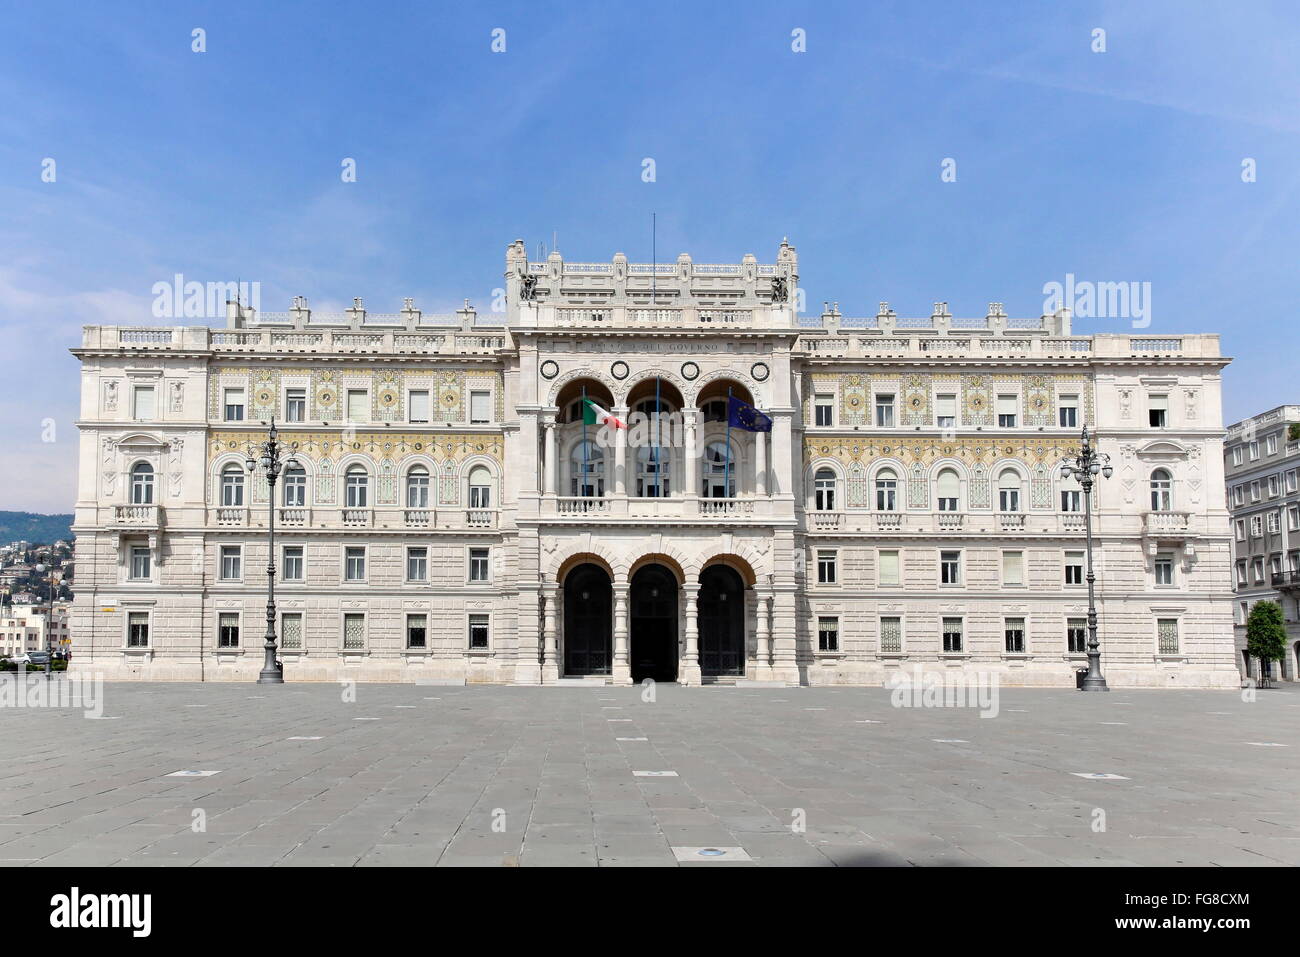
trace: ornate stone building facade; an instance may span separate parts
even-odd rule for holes
[[[916,667],[944,676],[995,673],[1003,683],[1069,686],[1084,657],[1083,502],[1057,466],[1089,423],[1117,469],[1094,496],[1103,663],[1112,685],[1234,687],[1229,528],[1224,505],[1219,353],[1217,336],[1072,335],[1068,312],[1018,321],[993,304],[985,318],[898,318],[884,303],[874,318],[800,317],[796,250],[782,242],[774,262],[631,264],[620,253],[609,263],[530,262],[520,240],[507,247],[502,314],[425,316],[408,301],[400,314],[314,314],[300,298],[288,313],[262,315],[229,303],[226,329],[87,327],[77,355],[83,364],[75,667],[116,677],[253,680],[262,663],[269,512],[275,511],[278,624],[287,679],[544,683],[655,680],[875,685]],[[273,417],[301,463],[268,498],[265,481],[242,465]],[[739,428],[732,400],[763,410],[771,431]],[[630,427],[618,430],[583,421],[587,399]]]

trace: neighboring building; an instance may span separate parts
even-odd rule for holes
[[[1300,406],[1286,405],[1229,426],[1224,443],[1225,480],[1233,534],[1233,581],[1235,592],[1235,628],[1238,665],[1245,676],[1258,677],[1262,672],[1259,661],[1246,656],[1246,624],[1250,609],[1257,600],[1266,599],[1280,603],[1287,632],[1287,653],[1279,666],[1273,665],[1272,674],[1290,680],[1296,680],[1300,655],[1300,442],[1290,436],[1293,427],[1300,431]]]
[[[47,650],[46,637],[48,623],[45,610],[34,605],[16,603],[0,609],[0,657],[12,657],[26,652]]]
[[[278,623],[287,678],[514,682],[759,679],[814,684],[878,684],[915,665],[942,676],[994,672],[1007,684],[1070,686],[1086,655],[1083,501],[1058,468],[1092,422],[1117,472],[1095,495],[1104,669],[1113,686],[1235,687],[1227,514],[1222,502],[1221,357],[1217,335],[1071,335],[1069,313],[1009,320],[998,303],[981,319],[954,319],[941,303],[930,318],[901,319],[886,307],[867,319],[797,317],[797,253],[783,242],[774,263],[696,264],[685,254],[672,263],[529,261],[522,240],[507,247],[503,315],[423,316],[410,302],[397,314],[314,314],[300,297],[288,313],[258,315],[230,302],[226,328],[86,327],[82,347],[81,466],[75,525],[78,568],[73,666],[115,677],[252,680],[261,668],[268,508],[275,510]],[[268,504],[265,480],[243,466],[272,416],[300,459]],[[729,396],[770,416],[770,433],[727,426]],[[583,426],[584,397],[634,428]],[[668,418],[647,431],[646,414]]]

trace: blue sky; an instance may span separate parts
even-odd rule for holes
[[[1300,10],[1294,3],[652,3],[147,3],[103,5],[43,1],[6,4],[0,14],[0,322],[7,353],[7,388],[0,392],[1,508],[70,512],[75,494],[77,363],[68,353],[84,323],[151,324],[152,285],[180,273],[200,281],[260,281],[263,310],[284,310],[295,293],[324,309],[362,295],[372,311],[395,311],[407,295],[427,312],[448,311],[468,297],[486,312],[511,239],[551,242],[570,260],[649,259],[651,212],[657,212],[659,257],[689,251],[698,262],[733,262],[748,251],[769,263],[783,235],[797,246],[810,310],[834,298],[845,315],[870,315],[884,299],[901,315],[927,315],[939,299],[957,316],[982,316],[994,300],[1015,317],[1040,314],[1045,282],[1078,279],[1152,283],[1152,334],[1217,331],[1235,361],[1225,375],[1227,421],[1299,399],[1288,354],[1297,346],[1294,281],[1300,216]],[[1128,331],[1127,319],[1078,320],[1075,332]],[[357,160],[357,182],[340,181],[343,158]],[[490,52],[492,29],[506,30],[506,53]],[[191,52],[193,28],[206,30],[206,53]],[[1241,162],[1255,159],[1258,181],[1242,183]],[[643,158],[656,160],[657,182],[641,181]],[[791,51],[794,29],[806,30],[807,53]],[[1091,51],[1093,29],[1106,30],[1106,53]],[[941,181],[943,159],[956,160],[957,181]],[[45,157],[57,161],[55,183],[40,179]],[[55,420],[55,442],[42,441],[45,419]]]

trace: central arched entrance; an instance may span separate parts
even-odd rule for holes
[[[630,585],[630,664],[632,681],[639,682],[647,678],[657,681],[673,681],[677,680],[678,646],[677,628],[678,616],[678,586],[676,576],[661,564],[647,564],[633,574]]]
[[[744,582],[735,570],[727,565],[717,564],[705,568],[700,574],[700,586],[698,598],[699,658],[702,677],[739,676],[745,675]]]
[[[589,562],[573,568],[564,579],[564,674],[568,676],[607,675],[611,673],[612,653],[612,586],[608,572],[600,566]]]

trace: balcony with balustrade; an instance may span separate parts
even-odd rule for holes
[[[111,521],[111,527],[118,529],[131,530],[155,530],[161,527],[163,523],[163,515],[161,507],[154,505],[128,505],[114,505]]]

